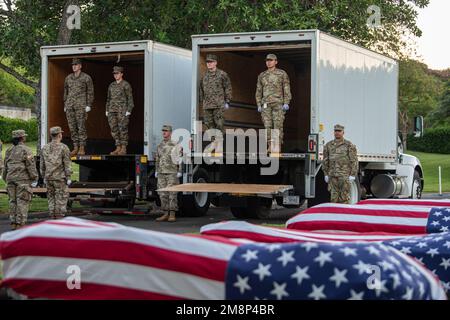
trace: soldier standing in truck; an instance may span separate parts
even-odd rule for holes
[[[127,154],[127,147],[129,138],[128,135],[128,127],[129,121],[134,105],[131,85],[127,81],[123,79],[123,67],[119,66],[113,66],[113,73],[115,80],[109,86],[107,96],[106,109],[106,113],[111,130],[111,134],[115,141],[116,149],[109,154],[113,155],[123,155]]]
[[[94,99],[94,90],[92,78],[88,75],[81,71],[82,63],[80,59],[76,58],[72,60],[72,68],[73,72],[65,78],[64,87],[64,111],[65,111],[74,147],[70,155],[72,156],[85,154],[85,150],[87,137],[86,123],[88,112],[90,112]]]
[[[277,68],[278,61],[276,54],[268,54],[266,57],[266,62],[267,70],[263,72],[258,76],[257,83],[257,87],[255,97],[258,110],[261,113],[262,121],[267,132],[268,144],[268,151],[280,152],[283,141],[283,126],[285,117],[285,113],[289,110],[289,105],[291,98],[290,82],[287,73],[283,70]],[[274,133],[275,139],[272,138],[272,129],[277,129]],[[275,143],[279,140],[279,144]],[[278,139],[276,138],[278,132]]]

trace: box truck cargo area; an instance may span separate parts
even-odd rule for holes
[[[205,46],[200,48],[199,65],[200,77],[206,73],[206,55],[213,52],[218,58],[218,67],[229,74],[232,86],[233,96],[230,108],[224,113],[225,121],[225,128],[232,129],[264,129],[260,114],[257,110],[255,95],[258,75],[267,69],[265,62],[265,58],[268,53],[275,53],[279,61],[277,67],[286,71],[290,80],[292,99],[290,105],[290,109],[286,114],[284,126],[284,137],[283,152],[288,153],[306,152],[308,136],[310,132],[311,46],[309,42],[300,42],[287,45],[272,45],[266,44],[259,46]],[[198,119],[203,121],[203,109],[198,104],[197,109]]]
[[[63,142],[71,146],[70,132],[64,110],[63,96],[64,92],[64,78],[72,72],[71,63],[73,57],[81,58],[83,62],[82,71],[91,76],[94,87],[94,102],[88,115],[86,123],[88,138],[86,149],[88,154],[108,154],[114,149],[115,145],[105,113],[108,86],[113,80],[112,69],[113,65],[120,65],[124,67],[124,79],[130,83],[133,91],[134,108],[130,117],[128,154],[143,154],[144,124],[144,52],[116,52],[112,54],[98,54],[50,57],[48,61],[48,103],[47,108],[48,112],[47,127],[62,126],[64,133],[64,138]]]

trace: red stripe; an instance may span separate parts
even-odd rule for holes
[[[360,232],[374,232],[382,230],[390,233],[411,234],[421,234],[426,233],[426,226],[411,226],[401,225],[383,224],[375,223],[353,222],[329,221],[309,221],[305,222],[295,222],[288,225],[286,229],[307,230],[343,230],[347,231],[350,230]]]
[[[377,200],[369,199],[367,200],[363,200],[357,203],[359,205],[369,204],[390,205],[412,205],[417,206],[438,207],[450,207],[450,201],[439,201],[421,200],[388,200],[390,199],[382,200]]]
[[[242,238],[251,240],[259,242],[287,242],[285,243],[297,241],[302,242],[302,240],[296,240],[285,237],[279,237],[258,233],[247,231],[220,230],[211,230],[202,232],[202,235],[212,235],[221,236],[229,238]]]
[[[30,298],[67,299],[74,300],[125,300],[176,300],[188,298],[189,297],[178,297],[165,295],[157,293],[106,285],[82,282],[81,289],[69,290],[65,281],[42,280],[30,279],[8,279],[1,282],[1,287],[7,287],[12,289],[16,292],[27,296]]]
[[[354,215],[380,216],[392,216],[399,217],[422,218],[428,218],[429,212],[423,212],[405,211],[393,210],[371,209],[361,208],[335,207],[312,207],[301,212],[299,215],[309,214],[313,214],[322,213],[322,214],[329,213],[333,213],[345,215],[353,214]]]
[[[221,243],[230,245],[234,246],[238,246],[242,244],[241,243],[218,236],[212,235],[205,235],[203,232],[201,235],[187,234],[183,234],[183,236],[187,236],[195,238],[199,238],[204,240],[208,240]]]
[[[12,241],[3,241],[1,244],[1,251],[2,259],[6,259],[19,256],[39,256],[58,257],[101,260],[122,262],[145,266],[186,273],[213,280],[224,281],[224,277],[227,264],[226,261],[190,254],[177,252],[146,245],[131,242],[108,240],[94,240],[49,238],[43,237],[29,237]]]

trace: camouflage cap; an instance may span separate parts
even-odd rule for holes
[[[344,126],[340,125],[341,124],[337,124],[334,126],[334,130],[337,131],[342,131],[344,130]]]
[[[17,138],[26,137],[27,135],[25,131],[26,130],[16,130],[12,131],[12,138]]]
[[[266,56],[266,60],[277,60],[277,56],[274,54],[269,54]]]
[[[217,56],[213,54],[209,54],[206,56],[206,60],[207,62],[212,61],[217,61]]]
[[[119,72],[123,73],[124,68],[120,66],[114,66],[113,69],[113,73]]]
[[[61,133],[63,133],[62,128],[58,126],[54,126],[56,127],[49,128],[51,129],[49,130],[51,135],[55,135]]]
[[[72,63],[70,64],[74,65],[78,64],[82,64],[82,63],[81,59],[77,58],[73,58],[72,61]]]
[[[172,131],[172,126],[170,125],[163,125],[162,127],[162,131]]]

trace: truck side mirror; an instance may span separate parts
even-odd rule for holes
[[[414,117],[414,136],[417,137],[422,137],[423,135],[423,130],[424,124],[423,126],[424,119],[423,121],[423,116],[418,116]]]

